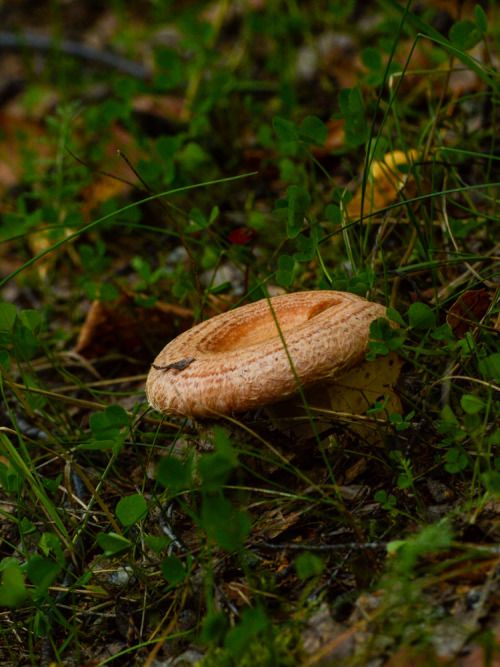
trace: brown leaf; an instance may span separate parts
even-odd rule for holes
[[[105,158],[98,166],[99,172],[106,172],[109,176],[102,173],[96,173],[91,183],[83,188],[81,193],[82,201],[81,211],[85,220],[90,219],[92,210],[99,204],[113,197],[123,197],[132,191],[133,187],[132,183],[136,183],[137,179],[125,161],[118,155],[118,151],[124,153],[133,165],[137,165],[140,159],[145,156],[145,152],[140,150],[134,137],[116,121],[109,129],[105,138]]]
[[[175,305],[159,302],[149,308],[137,305],[134,301],[133,295],[125,292],[114,302],[93,301],[78,338],[75,351],[88,359],[102,357],[112,352],[118,352],[125,355],[143,359],[150,359],[157,344],[165,344],[168,340],[193,324],[193,314],[191,310]]]
[[[399,667],[404,665],[406,667],[427,667],[430,665],[438,666],[439,665],[446,666],[447,661],[437,656],[433,647],[429,646],[422,647],[406,646],[400,649],[389,661],[385,663],[385,667]]]
[[[497,623],[489,632],[490,636],[488,638],[484,637],[484,645],[473,645],[472,651],[466,655],[458,658],[455,664],[459,667],[481,667],[488,664],[491,667],[500,667],[500,627]]]
[[[259,525],[261,530],[266,531],[266,535],[267,539],[274,539],[282,533],[294,525],[301,518],[301,512],[293,512],[285,514],[279,509],[268,512],[263,520],[262,519]]]
[[[328,131],[327,137],[322,147],[311,147],[311,151],[314,156],[320,159],[330,155],[334,151],[340,149],[344,143],[344,131],[345,119],[334,119],[326,122],[326,126]]]
[[[487,312],[491,303],[491,296],[489,292],[483,288],[479,290],[470,290],[462,294],[450,308],[446,320],[455,335],[459,338],[463,339],[468,331],[472,330]]]
[[[0,128],[2,136],[0,142],[0,194],[20,184],[25,176],[25,167],[23,159],[24,152],[28,150],[33,157],[32,162],[38,173],[42,172],[40,166],[53,152],[47,142],[43,141],[44,131],[43,123],[37,119],[32,119],[17,115],[14,111],[9,110],[0,112]]]
[[[351,482],[357,477],[365,472],[367,467],[367,462],[366,458],[360,458],[357,462],[348,468],[345,473],[345,482]]]

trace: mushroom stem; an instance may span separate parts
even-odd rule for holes
[[[336,380],[326,380],[304,389],[303,394],[309,408],[309,415],[299,395],[295,395],[285,400],[266,407],[266,411],[274,426],[287,435],[302,439],[309,439],[318,434],[322,440],[329,436],[321,436],[330,429],[335,419],[335,412],[353,416],[349,428],[368,444],[380,443],[379,426],[355,418],[363,416],[376,400],[385,401],[383,415],[402,412],[401,401],[394,391],[401,368],[402,362],[394,351],[374,361],[364,361]],[[314,418],[315,430],[310,421],[311,410]]]

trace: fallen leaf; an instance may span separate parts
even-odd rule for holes
[[[346,208],[347,218],[352,221],[360,218],[362,211],[365,216],[371,213],[376,212],[394,203],[399,192],[405,189],[405,196],[410,199],[412,195],[408,190],[409,186],[414,187],[415,181],[408,169],[417,159],[417,151],[413,149],[406,153],[400,150],[387,153],[381,161],[373,161],[363,198],[362,188],[360,187]]]
[[[301,516],[302,512],[292,512],[285,515],[279,508],[266,514],[265,519],[261,522],[259,524],[261,530],[266,531],[266,537],[271,540],[274,539],[282,533],[290,528],[297,523]]]
[[[466,333],[476,327],[478,322],[482,319],[487,312],[490,306],[492,298],[489,292],[483,288],[479,290],[470,290],[463,293],[454,303],[449,310],[446,320],[455,335],[461,339],[465,338]]]
[[[392,352],[371,362],[365,362],[358,366],[329,386],[330,401],[336,405],[332,409],[349,412],[353,414],[363,414],[382,395],[389,395],[386,409],[389,414],[393,412],[401,412],[401,403],[399,398],[394,392],[394,387],[398,379],[403,362],[396,353]]]
[[[137,165],[140,159],[145,157],[145,151],[140,149],[135,138],[116,121],[108,130],[106,140],[105,156],[98,167],[99,171],[94,177],[91,183],[83,188],[81,194],[82,199],[81,212],[85,220],[90,219],[92,210],[99,204],[113,197],[123,197],[132,191],[137,179],[125,161],[118,155],[118,151],[122,152],[133,165]],[[103,174],[99,172],[105,172],[110,175]]]
[[[348,413],[354,415],[364,415],[369,408],[378,400],[387,399],[383,412],[373,416],[384,419],[392,413],[402,414],[402,407],[400,399],[395,392],[395,387],[404,361],[393,351],[387,355],[370,362],[365,362],[357,367],[328,387],[328,393],[331,411]],[[366,422],[361,420],[350,425],[350,430],[356,433],[368,445],[383,444],[379,429],[376,424]]]
[[[75,351],[88,359],[102,357],[112,352],[118,352],[127,356],[143,359],[150,359],[153,353],[151,341],[166,343],[171,338],[190,327],[193,322],[192,310],[175,305],[158,302],[152,307],[138,306],[134,301],[134,295],[123,292],[118,299],[112,302],[94,301],[91,305],[77,340]]]
[[[472,645],[472,650],[465,655],[459,656],[454,664],[458,667],[481,667],[486,664],[492,667],[500,667],[500,626],[497,624],[488,630],[488,637],[483,630],[483,642],[478,642]]]
[[[385,663],[386,667],[399,667],[403,665],[406,667],[427,667],[430,665],[441,665],[445,667],[446,662],[443,658],[438,658],[433,647],[429,646],[422,647],[404,646],[393,655],[389,661]]]
[[[328,131],[327,137],[322,147],[311,146],[311,153],[318,159],[322,159],[330,155],[334,151],[342,148],[344,141],[344,131],[345,119],[336,119],[330,120],[325,123]]]
[[[307,387],[304,391],[309,407],[316,418],[316,428],[320,435],[331,427],[331,423],[341,416],[344,423],[349,418],[349,430],[356,433],[365,443],[371,445],[382,444],[379,426],[371,420],[363,419],[356,419],[356,416],[363,416],[376,400],[387,397],[384,411],[374,416],[385,420],[388,414],[395,413],[402,414],[402,403],[395,391],[395,386],[399,377],[403,362],[395,352],[370,362],[364,362],[345,375],[330,382]],[[266,411],[281,431],[299,437],[309,438],[314,435],[300,397],[296,397],[294,406],[287,401],[266,407]]]
[[[34,169],[38,175],[42,173],[42,162],[52,157],[53,149],[44,138],[44,130],[43,123],[37,119],[28,118],[24,115],[20,115],[13,108],[0,112],[0,128],[2,137],[0,143],[0,193],[2,194],[19,185],[25,177],[26,160],[25,155],[29,151],[31,160],[28,164]],[[30,173],[31,179],[34,173]]]
[[[345,473],[345,482],[352,482],[356,477],[365,472],[367,467],[367,463],[366,458],[360,458],[357,462],[348,468]]]
[[[257,237],[257,232],[253,229],[245,227],[238,227],[230,232],[228,236],[228,241],[233,244],[238,245],[248,245],[253,244]]]

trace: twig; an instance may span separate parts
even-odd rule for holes
[[[149,69],[138,63],[131,61],[108,50],[97,50],[85,44],[66,39],[54,40],[52,36],[27,32],[23,34],[5,31],[0,31],[0,49],[17,49],[28,48],[44,52],[52,50],[59,51],[71,56],[97,63],[106,67],[114,69],[139,79],[147,79],[152,73]]]
[[[275,551],[275,550],[316,551],[337,551],[350,550],[381,549],[386,550],[388,542],[383,542],[361,543],[359,542],[343,543],[331,545],[320,545],[289,543],[281,543],[273,544],[266,542],[261,543],[253,545],[256,548]]]

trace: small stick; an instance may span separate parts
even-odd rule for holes
[[[355,542],[335,544],[330,545],[326,544],[321,545],[303,544],[288,543],[274,544],[265,542],[258,544],[253,544],[254,548],[258,548],[266,550],[285,550],[330,551],[349,550],[380,549],[386,549],[388,543],[382,542],[363,543],[359,542]]]
[[[139,79],[145,80],[152,75],[151,71],[140,64],[131,61],[107,50],[97,50],[85,44],[67,39],[55,40],[51,36],[28,33],[19,34],[7,31],[0,31],[0,49],[17,49],[28,48],[44,52],[48,52],[52,49],[60,51],[68,55],[87,60],[112,68]]]

